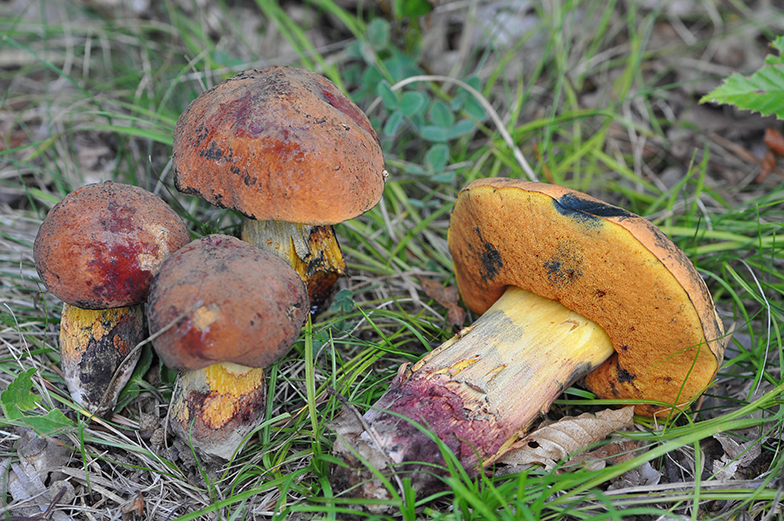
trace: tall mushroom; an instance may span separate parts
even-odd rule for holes
[[[263,369],[283,357],[296,340],[307,317],[309,306],[305,286],[296,273],[280,258],[233,237],[222,235],[208,235],[187,245],[168,258],[151,285],[147,315],[155,349],[164,364],[181,372],[175,384],[169,412],[169,424],[178,436],[206,454],[229,460],[264,415]]]
[[[600,398],[640,400],[636,413],[650,415],[686,406],[709,386],[722,360],[724,347],[723,328],[705,283],[683,252],[647,220],[581,193],[557,186],[507,179],[482,179],[469,184],[458,196],[451,218],[448,241],[463,302],[482,317],[414,365],[404,365],[384,396],[358,421],[344,411],[337,423],[336,453],[346,462],[332,474],[336,486],[360,497],[388,497],[380,481],[359,462],[356,453],[379,470],[398,472],[411,478],[415,489],[427,492],[441,487],[436,468],[444,463],[440,450],[420,427],[427,426],[452,450],[471,473],[497,460],[550,406],[562,391],[579,379]]]
[[[146,300],[152,278],[168,255],[189,241],[189,234],[182,220],[164,201],[144,189],[119,183],[106,182],[85,186],[69,194],[51,210],[39,229],[34,245],[35,264],[42,282],[55,296],[64,301],[60,334],[61,362],[65,380],[72,398],[92,413],[103,414],[112,410],[120,392],[131,376],[140,352],[132,350],[145,336],[143,304]]]
[[[202,94],[184,111],[175,127],[173,161],[176,187],[183,193],[199,196],[214,205],[238,211],[243,215],[242,238],[260,248],[273,252],[287,260],[307,284],[312,306],[319,307],[331,293],[333,284],[345,271],[345,263],[334,233],[333,225],[358,216],[373,207],[381,199],[386,175],[379,141],[366,115],[327,79],[310,71],[289,67],[272,67],[267,69],[244,71]]]

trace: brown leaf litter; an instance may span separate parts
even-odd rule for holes
[[[457,286],[444,287],[440,282],[426,277],[420,277],[423,289],[426,295],[434,300],[447,309],[447,323],[452,326],[458,327],[464,324],[466,316],[466,311],[458,305],[459,298],[459,294]]]

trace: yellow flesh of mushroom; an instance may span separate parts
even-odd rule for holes
[[[260,221],[243,218],[240,238],[263,250],[273,253],[286,260],[299,275],[307,286],[312,309],[317,310],[331,296],[333,284],[345,273],[346,265],[332,226],[312,226],[281,221]]]
[[[228,459],[241,447],[245,437],[258,426],[258,420],[264,413],[263,369],[246,367],[235,363],[226,362],[213,365],[197,370],[183,372],[178,375],[172,397],[169,414],[170,424],[177,435],[205,453]]]

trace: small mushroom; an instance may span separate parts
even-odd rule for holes
[[[51,210],[39,229],[34,245],[35,264],[42,282],[55,296],[64,301],[60,335],[61,361],[64,377],[72,398],[92,413],[103,414],[112,410],[120,392],[130,377],[140,353],[135,347],[145,337],[143,304],[147,297],[151,280],[166,257],[189,241],[188,231],[179,216],[157,196],[140,188],[118,183],[106,182],[85,186],[69,194]]]
[[[219,207],[236,210],[244,216],[241,237],[259,248],[275,253],[288,261],[307,284],[312,306],[317,309],[330,296],[334,282],[345,273],[345,264],[332,226],[357,216],[373,207],[381,199],[386,175],[379,141],[366,115],[327,79],[310,71],[289,67],[272,67],[240,73],[199,96],[182,114],[175,128],[173,161],[175,185],[183,193],[198,196]]]
[[[356,454],[379,470],[409,476],[415,489],[427,494],[443,486],[437,469],[445,464],[439,448],[420,427],[431,429],[456,455],[469,472],[476,473],[502,456],[569,385],[580,379],[600,398],[636,400],[636,414],[661,416],[686,406],[709,386],[722,360],[725,342],[722,325],[704,281],[682,251],[649,221],[586,195],[558,186],[507,179],[484,179],[473,182],[459,193],[451,218],[448,240],[460,292],[466,306],[482,317],[413,365],[404,365],[384,396],[358,421],[345,411],[336,424],[336,452],[347,464],[335,467],[332,479],[337,488],[362,497],[387,498],[383,484],[360,461]]]
[[[308,315],[309,304],[304,283],[282,259],[233,237],[222,235],[208,235],[187,245],[168,258],[153,282],[147,307],[147,316],[154,347],[164,364],[181,372],[176,381],[169,411],[169,424],[176,435],[205,454],[229,459],[241,448],[243,441],[264,415],[263,369],[281,359],[294,343]]]

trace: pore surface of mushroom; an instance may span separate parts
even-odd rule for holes
[[[379,141],[366,115],[327,79],[310,71],[289,67],[272,67],[267,69],[244,71],[199,96],[180,117],[175,130],[173,161],[176,187],[182,192],[200,197],[217,206],[236,210],[244,215],[242,239],[285,258],[307,283],[312,305],[318,305],[328,297],[335,280],[343,274],[346,267],[331,226],[365,213],[378,202],[382,194],[386,175]]]
[[[345,412],[336,424],[336,451],[348,464],[336,467],[332,477],[337,486],[361,497],[385,497],[383,486],[357,459],[356,452],[376,468],[410,475],[414,488],[427,493],[441,487],[436,468],[444,463],[440,450],[420,427],[430,428],[472,473],[498,459],[552,403],[564,389],[580,378],[601,398],[649,400],[636,406],[636,413],[650,415],[686,405],[708,387],[721,362],[724,348],[723,329],[704,282],[688,259],[662,232],[643,218],[580,193],[558,186],[507,179],[485,179],[473,182],[459,193],[450,222],[449,243],[461,295],[468,308],[483,315],[472,325],[412,366],[403,366],[387,392],[363,418],[371,433]]]
[[[169,412],[169,424],[177,435],[204,453],[228,459],[240,448],[244,439],[257,425],[264,412],[263,369],[281,359],[294,343],[308,315],[309,304],[305,287],[298,275],[280,258],[233,237],[222,235],[208,235],[185,246],[169,258],[153,281],[147,309],[148,322],[156,352],[166,365],[181,372],[175,384]]]
[[[107,182],[88,185],[69,194],[51,210],[39,229],[34,245],[36,268],[42,281],[53,294],[65,302],[61,322],[60,342],[63,373],[72,397],[92,413],[103,413],[112,409],[119,393],[132,373],[139,352],[132,349],[145,337],[143,304],[146,300],[152,278],[168,255],[189,241],[189,234],[179,216],[157,196],[140,188],[118,183]]]

